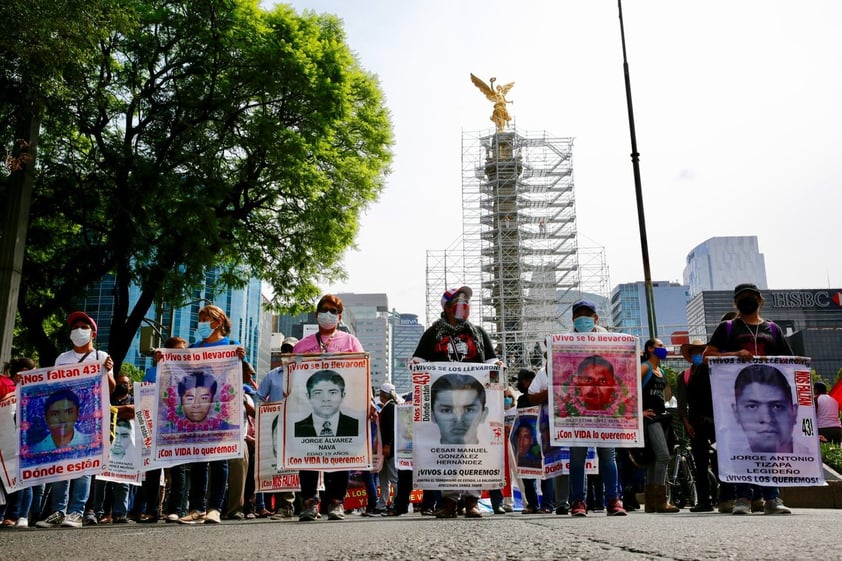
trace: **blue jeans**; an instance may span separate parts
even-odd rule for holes
[[[587,447],[570,447],[570,477],[571,495],[573,502],[584,501],[586,496],[585,477],[585,463],[587,452]],[[614,448],[596,448],[599,464],[599,473],[604,484],[606,501],[610,501],[618,498],[617,479],[617,468]]]
[[[736,494],[736,498],[741,499],[756,500],[762,497],[765,500],[773,500],[777,498],[779,494],[779,489],[776,487],[759,486],[750,484],[735,484]]]
[[[221,512],[223,507],[228,476],[228,460],[219,460],[215,461],[191,464],[191,484],[189,500],[189,510],[204,512],[208,509],[214,509]],[[210,471],[210,481],[207,477]],[[206,495],[208,496],[206,505]]]
[[[52,491],[51,512],[60,511],[64,513],[76,513],[83,514],[85,510],[85,505],[90,494],[91,478],[90,474],[71,480],[66,480],[55,482],[51,484]]]

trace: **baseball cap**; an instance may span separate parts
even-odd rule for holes
[[[596,304],[591,301],[584,299],[577,301],[573,303],[571,310],[572,314],[575,314],[579,309],[584,308],[589,309],[591,312],[596,313]]]
[[[750,292],[756,294],[757,296],[761,296],[761,292],[755,284],[749,283],[744,283],[736,286],[734,290],[734,299],[738,298],[742,293],[746,292]]]
[[[300,340],[292,336],[285,338],[282,343],[282,345],[288,345],[295,346],[299,341]]]
[[[396,387],[392,384],[387,382],[383,383],[380,387],[380,391],[385,393],[390,394],[395,391]]]
[[[472,296],[472,289],[467,286],[463,286],[459,288],[447,290],[443,295],[441,299],[441,303],[442,307],[444,307],[461,293],[465,295],[469,300]]]
[[[97,324],[90,316],[85,313],[81,311],[75,311],[70,314],[67,319],[68,325],[72,326],[75,322],[79,320],[83,320],[90,325],[93,331],[96,332],[97,330]]]

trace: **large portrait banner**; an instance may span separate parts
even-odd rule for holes
[[[728,483],[744,483],[775,487],[824,485],[824,480],[814,407],[810,359],[802,357],[758,357],[745,362],[735,357],[709,357],[709,362],[717,443],[719,474],[721,480]]]
[[[109,441],[109,391],[107,373],[99,362],[84,362],[75,364],[24,371],[17,389],[18,411],[19,474],[18,488],[101,473],[108,461]]]
[[[431,362],[411,365],[413,385],[413,463],[417,487],[424,489],[480,489],[501,488],[505,485],[504,458],[507,443],[504,430],[503,385],[500,381],[501,372],[499,366],[488,364],[445,362]]]
[[[152,451],[153,463],[161,467],[199,461],[209,461],[242,457],[244,443],[242,429],[243,413],[242,366],[234,345],[213,347],[181,349],[163,349],[163,359],[158,363],[157,392],[154,417],[155,421]]]
[[[14,492],[18,487],[19,454],[18,443],[18,433],[16,425],[17,391],[7,394],[0,402],[0,481],[7,492]]]
[[[413,420],[414,408],[411,402],[403,404],[396,404],[395,409],[395,446],[396,450],[394,455],[396,468],[399,470],[413,470],[412,454],[413,448]]]
[[[554,446],[638,447],[643,444],[642,402],[640,387],[640,365],[637,338],[628,334],[600,332],[554,334],[547,339],[552,413],[550,417],[550,438]]]
[[[286,365],[288,396],[283,402],[284,430],[279,435],[283,469],[329,471],[356,470],[372,470],[372,429],[369,421],[370,389],[369,353],[327,353],[295,356]]]

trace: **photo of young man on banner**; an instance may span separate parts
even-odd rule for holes
[[[286,363],[287,379],[286,385],[291,391],[283,403],[284,429],[279,435],[283,469],[334,471],[339,470],[370,470],[372,459],[371,425],[368,420],[370,400],[370,379],[368,353],[333,353],[329,355],[300,355]]]
[[[548,338],[548,359],[551,366],[550,378],[552,415],[550,436],[553,446],[593,446],[634,447],[643,442],[642,409],[639,378],[640,366],[637,338],[630,335],[604,332],[591,332],[553,335]]]
[[[99,362],[86,362],[77,364],[31,370],[22,376],[18,391],[20,398],[18,405],[18,432],[20,471],[19,486],[26,486],[66,479],[69,473],[75,475],[96,474],[103,470],[108,457],[109,417],[105,412],[109,409],[109,394],[107,373]]]
[[[282,411],[283,403],[264,403],[257,405],[255,421],[255,459],[256,463],[255,476],[255,487],[258,492],[300,491],[299,470],[283,470],[279,458],[277,445],[280,440],[279,435],[283,431],[280,426],[283,422]]]
[[[492,364],[430,362],[412,365],[414,392],[413,464],[415,469],[415,481],[420,489],[478,489],[501,488],[504,483],[504,457],[506,442],[504,432],[503,403],[503,387],[499,382],[499,366]]]
[[[153,439],[153,461],[160,465],[174,465],[191,462],[229,459],[241,457],[244,444],[241,429],[243,414],[242,365],[235,345],[225,345],[212,348],[165,349],[158,365],[157,386],[158,397],[155,402],[155,433]]]
[[[764,486],[797,486],[820,485],[824,483],[813,402],[812,383],[809,359],[800,357],[759,357],[747,362],[735,357],[709,357],[720,479],[730,483],[748,483]]]

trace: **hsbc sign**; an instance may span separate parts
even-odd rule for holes
[[[770,307],[777,308],[838,308],[842,307],[842,290],[811,290],[809,291],[771,291],[767,299],[767,303]]]

